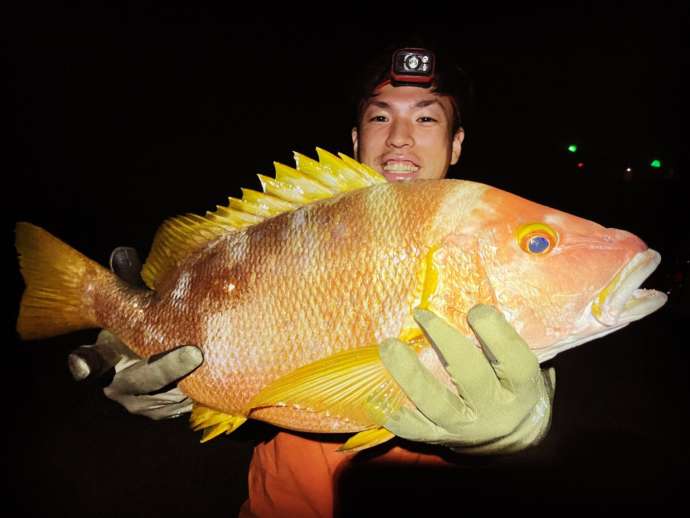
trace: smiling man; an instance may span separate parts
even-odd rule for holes
[[[434,91],[414,86],[395,87],[390,81],[385,81],[365,100],[360,104],[359,126],[352,129],[353,150],[358,160],[373,167],[384,175],[388,181],[423,179],[437,179],[445,177],[449,166],[457,163],[461,153],[464,131],[460,124],[458,109],[452,97],[440,95]]]
[[[400,437],[419,442],[443,445],[457,452],[468,454],[506,453],[521,450],[540,441],[549,428],[555,376],[552,369],[541,372],[538,363],[524,342],[496,310],[483,306],[470,310],[468,321],[492,361],[439,317],[427,311],[414,311],[414,317],[429,339],[448,361],[448,371],[458,382],[458,393],[452,394],[429,374],[406,344],[393,339],[379,345],[381,359],[406,394],[418,407],[412,411],[401,410],[380,424]],[[411,76],[396,79],[396,56],[405,52],[434,55],[425,49],[400,49],[393,54],[392,67],[389,53],[367,81],[363,82],[357,107],[357,125],[351,130],[355,158],[383,174],[388,181],[432,180],[445,178],[450,166],[458,163],[465,134],[461,124],[461,107],[464,101],[466,78],[459,69],[442,69],[423,78]],[[275,438],[255,448],[249,475],[249,498],[242,508],[239,516],[331,516],[338,507],[338,482],[352,465],[352,456],[337,452],[338,444],[280,431]],[[423,454],[389,443],[389,447],[367,461],[375,465],[382,462],[411,466],[446,464],[437,453]],[[488,382],[476,382],[478,372],[486,372]],[[468,440],[470,434],[481,439]],[[521,384],[517,379],[529,379]]]

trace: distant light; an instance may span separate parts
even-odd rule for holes
[[[657,159],[654,159],[650,164],[651,167],[657,169],[661,167],[661,161]]]
[[[626,170],[626,172],[630,173],[632,170],[630,167],[627,167]]]
[[[583,162],[579,162],[578,164],[577,162],[577,166],[579,169],[583,169],[585,164]]]
[[[572,144],[574,145],[568,145],[568,151],[574,153],[577,151],[577,145]]]

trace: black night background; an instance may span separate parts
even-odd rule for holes
[[[639,8],[581,6],[573,9],[518,6],[507,10],[458,6],[428,19],[418,14],[377,16],[361,11],[352,23],[342,23],[336,8],[321,5],[319,21],[296,14],[270,20],[238,15],[234,8],[88,7],[60,8],[29,2],[3,15],[10,141],[6,140],[4,244],[9,287],[8,340],[4,353],[5,461],[5,507],[16,515],[162,515],[235,516],[247,493],[246,474],[253,444],[276,433],[273,427],[252,421],[234,433],[202,445],[185,418],[160,423],[133,416],[103,396],[100,382],[74,383],[65,364],[68,352],[95,339],[96,329],[36,342],[21,342],[14,330],[23,285],[13,248],[15,222],[30,220],[104,265],[115,245],[134,245],[145,258],[157,227],[165,218],[189,212],[202,214],[240,194],[240,187],[260,188],[256,173],[272,174],[274,160],[292,165],[292,150],[315,157],[315,147],[351,154],[353,72],[374,52],[414,34],[449,51],[474,80],[475,97],[465,121],[466,136],[462,157],[449,176],[488,183],[538,202],[637,234],[663,256],[661,266],[644,285],[669,292],[669,303],[658,312],[611,335],[562,354],[549,363],[556,368],[557,386],[552,429],[542,445],[508,457],[456,459],[457,469],[435,470],[405,467],[353,470],[341,481],[341,515],[457,512],[517,512],[551,514],[578,508],[592,511],[648,508],[662,514],[685,501],[689,466],[687,427],[690,405],[688,374],[690,223],[687,138],[680,110],[688,90],[680,75],[688,64],[688,7],[686,1]]]

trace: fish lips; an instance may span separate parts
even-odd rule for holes
[[[591,313],[598,322],[605,326],[619,326],[642,318],[657,310],[667,302],[667,295],[657,290],[642,289],[638,288],[654,271],[660,263],[661,257],[659,253],[651,249],[637,253],[599,294],[592,304]]]

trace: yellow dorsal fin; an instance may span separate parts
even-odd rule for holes
[[[194,431],[203,430],[202,443],[209,441],[222,433],[230,434],[246,421],[246,416],[227,414],[198,404],[194,406],[190,419],[190,423]]]
[[[334,192],[316,179],[311,178],[307,175],[297,170],[282,164],[275,162],[274,165],[276,173],[276,180],[294,186],[296,192],[300,198],[300,201],[310,200],[310,201],[327,198],[333,196]]]
[[[369,166],[363,163],[358,162],[350,157],[342,153],[339,153],[338,156],[342,159],[344,163],[352,169],[355,170],[368,179],[371,183],[380,183],[382,179],[385,179],[380,173]]]
[[[189,214],[169,219],[161,225],[154,238],[150,253],[143,267],[141,275],[148,287],[155,290],[159,280],[191,254],[200,249],[206,244],[229,232],[259,223],[270,217],[293,210],[311,202],[372,185],[385,182],[385,178],[374,170],[343,154],[338,157],[317,147],[319,162],[295,152],[296,169],[275,162],[275,178],[258,175],[264,193],[242,188],[243,197],[239,199],[230,197],[228,206],[218,206],[216,212],[207,212],[205,216]]]
[[[360,173],[358,169],[353,169],[349,166],[341,159],[334,155],[320,148],[317,148],[317,153],[319,157],[319,162],[322,166],[322,168],[327,170],[329,174],[337,176],[347,187],[360,188],[370,185],[368,177]],[[348,188],[346,190],[352,190]]]
[[[372,419],[372,412],[386,417],[399,408],[405,397],[398,385],[390,375],[380,359],[377,346],[373,345],[338,353],[302,367],[280,378],[265,388],[250,402],[246,413],[250,415],[251,409],[275,406],[289,406],[315,412],[324,412],[349,418],[356,422],[374,427],[380,424]]]
[[[249,189],[241,189],[243,194],[242,199],[233,198],[229,198],[231,209],[250,214],[259,217],[261,222],[264,218],[271,217],[280,213],[292,210],[299,206],[264,193],[259,192]]]
[[[382,427],[373,429],[365,430],[354,435],[347,440],[337,451],[343,452],[352,453],[376,446],[385,442],[395,437],[393,433]]]

